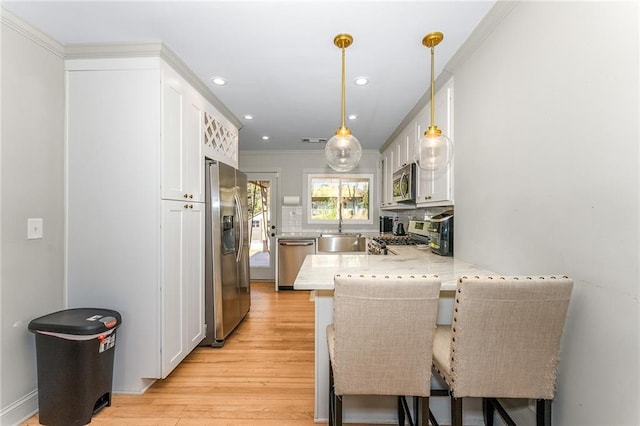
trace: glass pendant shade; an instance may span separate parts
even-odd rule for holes
[[[453,155],[453,142],[439,130],[433,131],[429,129],[418,142],[416,149],[416,162],[421,169],[428,171],[433,171],[446,168],[450,162]]]
[[[440,32],[433,32],[426,35],[422,41],[423,45],[430,48],[431,58],[431,111],[430,116],[431,120],[431,124],[420,140],[418,140],[415,152],[415,159],[418,166],[422,169],[428,171],[434,171],[446,168],[449,164],[453,155],[453,144],[451,140],[443,134],[434,123],[435,117],[435,98],[434,71],[434,47],[442,41],[445,36]]]
[[[334,170],[340,172],[346,172],[355,168],[358,164],[362,155],[362,149],[360,143],[356,137],[352,135],[350,130],[345,125],[345,49],[353,43],[353,37],[349,34],[343,33],[337,35],[334,39],[334,43],[342,52],[341,112],[342,123],[340,128],[336,132],[327,142],[325,148],[325,155],[329,166]]]
[[[338,131],[334,136],[330,138],[325,147],[325,154],[329,166],[334,170],[340,172],[346,172],[355,168],[358,164],[361,158],[362,150],[359,140],[348,131],[344,132]]]

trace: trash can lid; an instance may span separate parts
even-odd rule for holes
[[[76,308],[55,312],[35,319],[30,322],[28,328],[32,332],[47,332],[62,333],[74,335],[91,335],[111,330],[121,324],[121,316],[119,312],[113,310],[96,308]]]

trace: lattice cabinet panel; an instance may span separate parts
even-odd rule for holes
[[[236,131],[228,128],[217,119],[205,110],[204,115],[204,145],[214,152],[219,160],[227,160],[226,163],[237,164],[237,158],[238,136]]]

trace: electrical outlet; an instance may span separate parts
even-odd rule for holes
[[[43,239],[43,218],[27,218],[27,239]]]

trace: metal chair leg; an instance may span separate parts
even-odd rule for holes
[[[400,426],[404,426],[405,424],[405,412],[403,402],[404,404],[404,397],[402,396],[398,396],[397,399],[397,405],[398,425]]]
[[[538,399],[536,402],[536,426],[551,426],[551,410],[552,400]]]
[[[334,392],[334,380],[332,366],[329,362],[329,412],[328,426],[335,426],[335,414],[336,396]]]
[[[494,413],[495,409],[491,398],[483,398],[482,401],[483,414],[484,418],[485,426],[493,426],[494,422]]]
[[[422,426],[429,426],[429,412],[430,414],[429,405],[429,397],[420,397],[420,408],[419,413],[420,411],[419,419],[420,420],[416,419],[416,424],[420,424]],[[416,414],[418,411],[416,409]]]
[[[463,426],[462,411],[462,398],[456,398],[451,395],[451,426]]]

